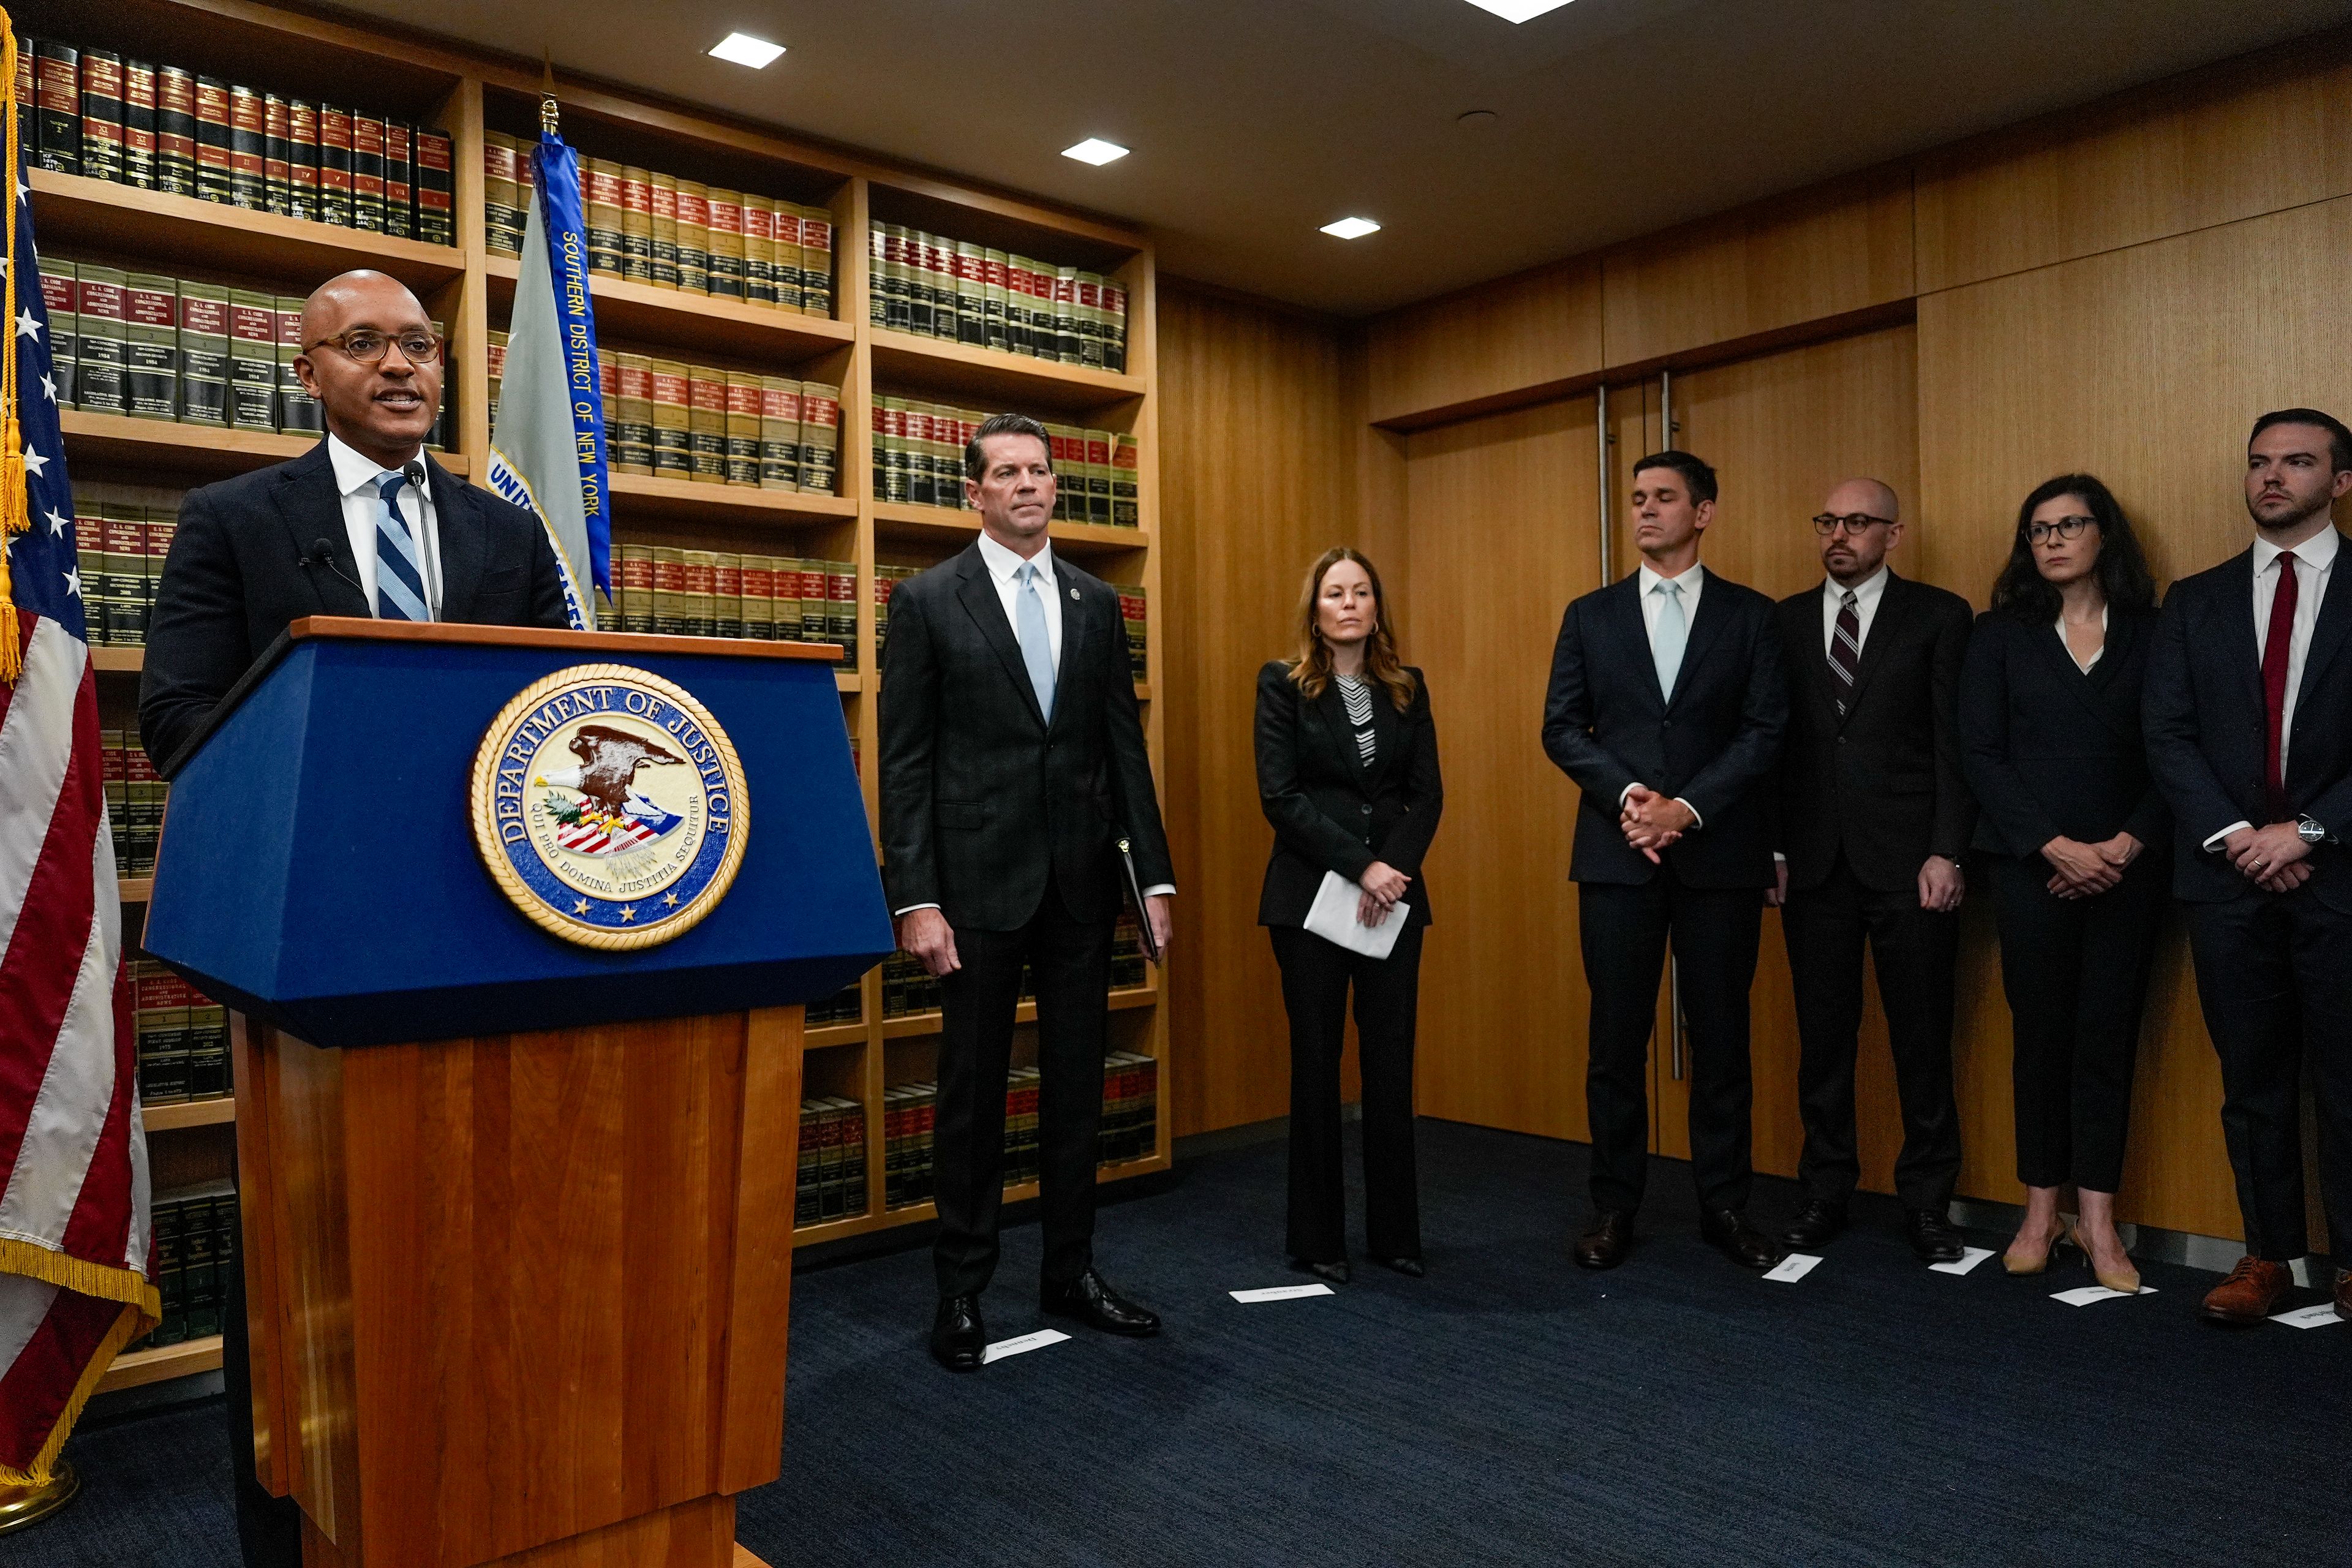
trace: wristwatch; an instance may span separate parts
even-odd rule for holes
[[[2302,842],[2308,846],[2316,846],[2329,841],[2330,836],[2325,827],[2309,816],[2305,815],[2297,818],[2297,834]]]

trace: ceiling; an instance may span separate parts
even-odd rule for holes
[[[345,7],[535,59],[547,47],[557,66],[1135,222],[1154,235],[1162,270],[1344,315],[1371,312],[1618,240],[2352,19],[2352,0],[1586,0],[1517,26],[1456,0],[341,0]],[[789,46],[782,60],[760,72],[707,58],[699,51],[738,29]],[[1059,149],[1090,135],[1131,146],[1132,155],[1099,169],[1059,157]],[[1382,233],[1348,243],[1315,231],[1350,213],[1377,218]],[[1497,116],[1481,130],[1457,123],[1475,109]]]

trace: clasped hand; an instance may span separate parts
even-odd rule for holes
[[[2042,847],[2041,853],[2053,869],[2046,889],[2063,900],[2075,900],[2102,894],[2118,884],[2124,872],[2145,847],[2129,833],[2119,833],[2109,839],[2093,845],[2058,835]]]
[[[1409,886],[1412,878],[1381,861],[1374,861],[1359,879],[1360,898],[1358,915],[1359,922],[1368,927],[1377,927],[1384,923]]]
[[[2311,847],[2302,839],[2296,823],[2290,821],[2256,828],[2241,828],[2224,838],[2221,848],[2234,868],[2268,892],[2282,893],[2298,888],[2310,879],[2313,869],[2308,858]]]
[[[1621,809],[1620,827],[1627,841],[1654,864],[1661,863],[1660,851],[1675,843],[1697,821],[1689,805],[1636,783],[1626,792]]]

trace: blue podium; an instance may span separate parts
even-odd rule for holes
[[[837,651],[806,645],[320,619],[304,622],[243,686],[173,781],[144,945],[231,1008],[254,1407],[262,1481],[304,1509],[306,1564],[727,1567],[735,1563],[733,1494],[779,1474],[803,1002],[839,991],[893,946],[831,664]]]

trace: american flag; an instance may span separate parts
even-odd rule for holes
[[[128,991],[122,978],[120,894],[103,793],[100,723],[45,309],[34,254],[30,192],[18,158],[9,284],[19,396],[0,416],[19,421],[25,480],[23,513],[0,512],[7,570],[1,589],[0,672],[19,671],[0,685],[0,1171],[7,1173],[0,1195],[0,1482],[45,1485],[73,1420],[120,1347],[157,1322],[160,1301],[150,1274],[149,1182]],[[10,488],[0,474],[0,507]]]

